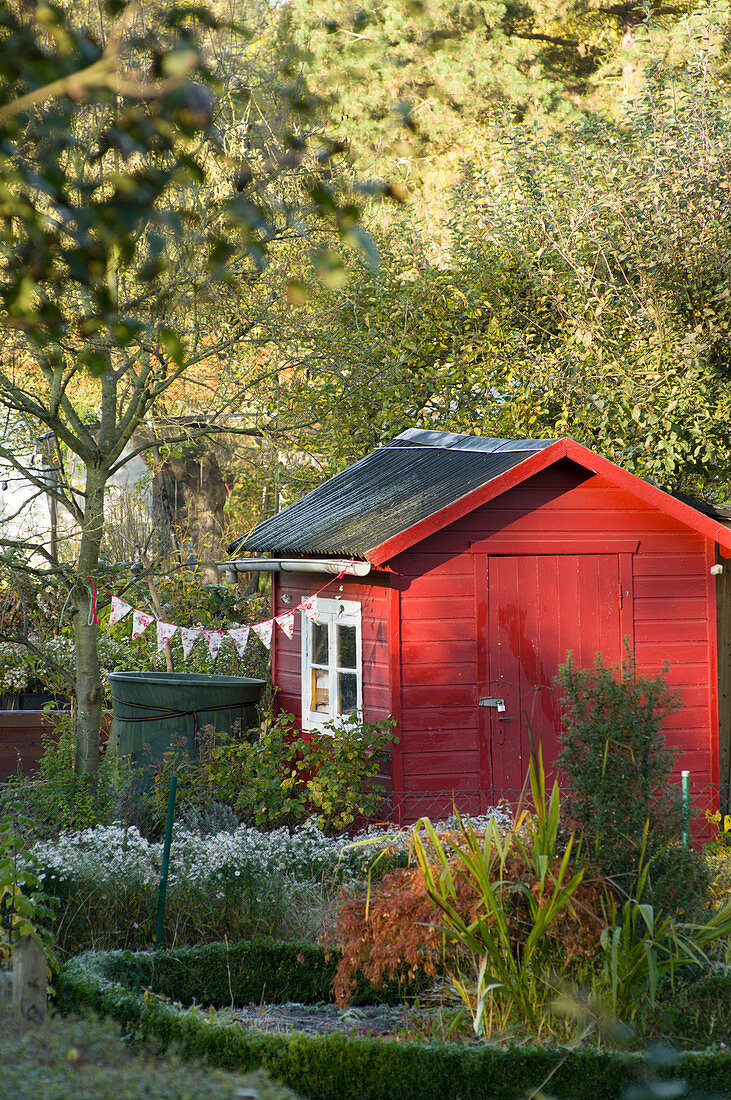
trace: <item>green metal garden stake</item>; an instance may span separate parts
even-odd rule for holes
[[[689,785],[689,771],[684,769],[681,773],[682,816],[683,823],[682,836],[682,843],[684,847],[688,848],[690,835],[690,808]]]
[[[170,780],[162,863],[160,884],[158,898],[156,928],[154,949],[158,950],[162,941],[167,887],[169,868],[169,861],[174,815],[175,800],[177,784],[177,776],[173,773]]]

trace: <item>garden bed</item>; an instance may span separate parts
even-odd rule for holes
[[[226,1003],[236,1003],[247,982],[254,992],[266,977],[269,988],[308,988],[313,999],[325,972],[311,966],[317,950],[305,945],[271,944],[268,950],[279,952],[279,966],[272,967],[272,954],[255,965],[260,945],[209,945],[205,948],[156,954],[119,952],[88,954],[72,959],[62,969],[57,979],[58,1006],[67,1011],[91,1011],[117,1019],[127,1033],[153,1039],[164,1047],[173,1043],[184,1057],[205,1058],[213,1065],[229,1069],[248,1070],[261,1067],[309,1100],[485,1100],[505,1100],[547,1089],[560,1100],[615,1100],[628,1085],[649,1074],[642,1055],[522,1046],[499,1049],[488,1044],[470,1045],[432,1041],[403,1043],[392,1039],[348,1037],[340,1033],[306,1035],[299,1031],[272,1033],[241,1025],[247,1020],[221,1017],[191,1005]],[[654,1067],[659,1079],[685,1079],[690,1089],[723,1095],[731,1078],[731,1052],[684,1054],[672,1065]],[[190,994],[186,1004],[171,1001],[161,990],[192,988],[197,973],[208,975],[196,998]]]
[[[401,1037],[409,1024],[410,1012],[408,1008],[386,1005],[371,1005],[354,1008],[339,1009],[335,1004],[311,1005],[294,1002],[282,1004],[263,1004],[242,1006],[218,1011],[218,1022],[236,1024],[262,1032],[277,1034],[289,1034],[296,1032],[311,1036],[338,1033],[352,1037],[390,1038]]]

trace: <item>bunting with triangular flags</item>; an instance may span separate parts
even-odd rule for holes
[[[156,625],[157,631],[157,645],[158,651],[162,650],[167,641],[168,643],[178,629],[178,625],[158,620]]]
[[[257,624],[253,624],[251,628],[263,643],[267,649],[271,649],[273,625],[273,620],[271,619]]]
[[[132,638],[137,640],[152,623],[156,622],[158,651],[173,638],[176,631],[180,630],[183,657],[186,661],[198,639],[203,636],[212,657],[216,658],[226,636],[230,635],[240,657],[244,656],[251,630],[255,633],[267,648],[271,648],[275,622],[290,640],[294,635],[295,611],[299,611],[316,623],[320,622],[318,596],[335,578],[331,578],[319,591],[302,599],[296,608],[264,621],[248,626],[219,630],[205,629],[201,627],[186,627],[156,619],[152,614],[137,609],[119,597],[112,595],[109,625],[113,626],[133,611]]]
[[[202,628],[180,627],[180,633],[184,659],[187,659],[192,649],[202,632]]]
[[[288,638],[292,638],[294,631],[294,623],[295,619],[294,612],[287,612],[287,613],[277,616],[275,620],[278,625],[283,631]]]
[[[111,609],[108,624],[110,626],[114,625],[123,619],[129,612],[133,610],[133,607],[120,598],[112,595],[111,604]]]
[[[202,634],[207,645],[212,658],[215,660],[221,647],[223,641],[226,635],[226,631],[204,629]]]
[[[247,644],[250,633],[250,627],[233,628],[228,631],[236,647],[238,653],[240,657],[244,657]]]
[[[154,620],[153,616],[145,612],[135,609],[133,617],[132,639],[135,640],[140,637]]]

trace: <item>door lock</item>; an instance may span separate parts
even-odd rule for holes
[[[504,713],[506,708],[504,699],[496,697],[484,697],[479,699],[479,707],[495,707],[498,713]]]

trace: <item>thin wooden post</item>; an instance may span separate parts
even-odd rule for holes
[[[44,1017],[47,1009],[47,981],[48,965],[45,952],[36,939],[27,933],[19,941],[13,951],[13,984],[12,1001],[24,1016]]]
[[[139,553],[140,562],[147,573],[147,584],[152,604],[158,620],[163,620],[163,614],[158,592],[151,574],[149,560],[147,556],[145,548],[140,548]],[[163,641],[163,651],[166,663],[166,668],[169,673],[175,671],[171,648],[169,641]]]

